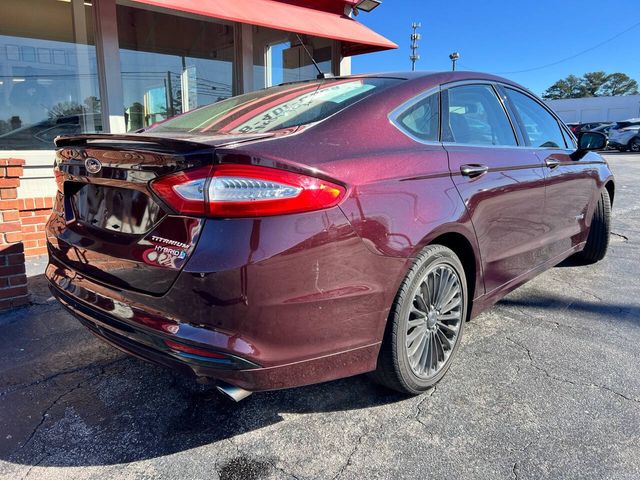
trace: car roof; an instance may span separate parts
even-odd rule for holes
[[[529,91],[527,88],[506,78],[487,73],[474,71],[391,71],[387,72],[380,72],[360,73],[348,75],[327,77],[327,80],[358,78],[394,78],[408,81],[412,83],[419,83],[436,85],[468,80],[483,80],[507,84]],[[312,79],[293,82],[289,82],[284,84],[292,84],[316,81],[318,79]]]

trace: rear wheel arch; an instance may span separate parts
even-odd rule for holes
[[[613,180],[608,180],[605,184],[604,186],[608,192],[610,201],[610,205],[613,206],[615,190],[615,185]]]
[[[475,251],[469,239],[463,234],[456,232],[449,232],[438,235],[430,241],[428,245],[441,245],[446,247],[453,251],[458,257],[464,269],[467,283],[468,299],[469,307],[467,311],[468,320],[470,316],[471,308],[474,299],[478,289],[480,264]]]

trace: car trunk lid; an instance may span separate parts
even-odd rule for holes
[[[216,147],[259,139],[272,135],[227,135],[194,139],[187,136],[169,139],[150,135],[83,135],[72,137],[61,137],[56,140],[57,145],[55,172],[59,190],[52,216],[46,228],[50,254],[76,271],[110,287],[137,291],[153,295],[161,295],[169,289],[190,257],[197,243],[204,220],[200,218],[176,214],[151,192],[148,184],[156,178],[179,171],[212,163]]]

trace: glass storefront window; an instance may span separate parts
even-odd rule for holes
[[[98,132],[102,130],[100,112],[100,101],[94,40],[93,15],[91,2],[84,0],[61,1],[57,0],[2,0],[2,14],[0,18],[0,150],[44,150],[54,148],[52,141],[57,135]]]
[[[119,5],[117,11],[125,117],[127,131],[134,131],[200,106],[230,97],[232,93],[234,47],[234,36],[233,25],[215,21],[204,21]]]
[[[256,26],[253,30],[253,73],[254,89],[260,89],[288,82],[315,79],[318,73],[309,55],[310,53],[323,73],[332,73],[332,40],[328,39],[303,35]]]

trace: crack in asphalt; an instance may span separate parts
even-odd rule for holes
[[[515,462],[513,465],[512,470],[513,479],[518,480],[518,462]]]
[[[426,427],[428,427],[420,418],[422,411],[421,407],[426,401],[432,397],[436,390],[437,386],[438,385],[434,385],[429,391],[422,394],[424,398],[423,397],[416,406],[416,411],[414,416],[414,420]]]
[[[75,373],[94,368],[108,367],[120,362],[128,359],[128,356],[120,359],[102,364],[96,364],[86,365],[73,369],[55,373],[49,376],[29,383],[25,383],[9,385],[6,389],[0,392],[0,397],[5,396],[5,395],[51,381],[59,377]]]
[[[92,380],[105,374],[108,367],[126,359],[120,359],[113,362],[100,366],[100,371],[88,378],[84,379],[69,389],[59,395],[43,412],[40,421],[31,432],[24,443],[23,443],[12,452],[12,456],[21,451],[31,442],[38,432],[49,416],[49,412],[63,399],[77,390],[84,387],[84,385],[88,383]],[[87,369],[97,367],[95,366],[87,367]]]
[[[559,382],[566,383],[576,386],[588,387],[595,388],[607,391],[625,400],[640,404],[640,400],[626,395],[606,386],[593,383],[586,383],[573,381],[553,374],[544,368],[536,364],[530,349],[521,343],[507,336],[506,339],[510,342],[524,350],[526,352],[532,367],[544,373],[548,377]]]
[[[621,234],[614,232],[610,232],[611,235],[616,236],[622,238],[624,242],[628,242],[628,237],[622,234]]]
[[[363,431],[359,436],[356,444],[347,457],[346,461],[342,467],[340,467],[339,471],[332,478],[332,480],[335,480],[341,476],[351,464],[351,460],[362,444],[364,438],[368,435],[369,431]]]

